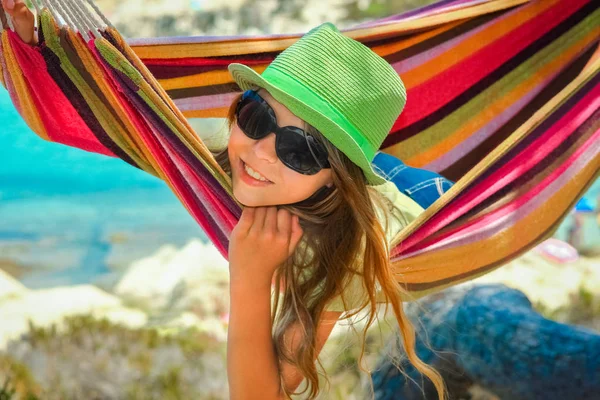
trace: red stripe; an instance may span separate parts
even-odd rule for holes
[[[399,130],[420,120],[439,109],[489,74],[536,40],[541,37],[588,2],[587,0],[574,0],[570,1],[560,1],[554,6],[515,29],[509,26],[504,26],[508,31],[506,35],[489,44],[453,66],[435,75],[431,79],[416,87],[412,87],[407,95],[407,106],[394,125],[392,131]],[[506,21],[495,22],[506,25]],[[525,7],[521,12],[528,12]]]
[[[464,236],[479,231],[484,227],[489,225],[498,219],[503,218],[513,213],[533,198],[537,196],[561,175],[589,149],[600,137],[600,130],[598,130],[562,164],[546,177],[534,188],[513,201],[506,204],[493,212],[484,215],[474,220],[450,230],[439,236],[421,243],[411,248],[411,253],[424,249],[449,238],[456,235]],[[400,253],[407,253],[405,251]]]
[[[265,59],[255,59],[257,58],[249,59],[219,59],[209,58],[211,59],[195,57],[193,58],[184,58],[160,59],[154,58],[146,59],[142,59],[143,63],[148,66],[191,66],[223,66],[225,67],[234,62],[249,65],[257,65],[271,62],[274,57],[265,57]]]
[[[49,74],[47,70],[45,61],[39,52],[22,42],[13,31],[8,30],[9,39],[16,58],[25,78],[26,83],[29,89],[30,96],[40,117],[42,123],[47,132],[50,141],[113,157],[117,157],[99,141],[83,120],[77,111]],[[33,89],[28,82],[43,82],[43,86],[39,84]],[[46,99],[52,99],[52,101],[43,101]]]
[[[588,118],[595,109],[600,98],[600,85],[597,85],[556,123],[527,148],[528,150],[511,159],[477,186],[469,188],[460,199],[454,201],[444,208],[445,212],[437,214],[402,243],[402,253],[406,251],[434,234],[442,228],[469,211],[483,200],[513,181],[537,164],[570,135],[580,124],[582,119]]]

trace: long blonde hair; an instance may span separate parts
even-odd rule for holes
[[[322,315],[329,300],[343,292],[344,286],[356,273],[362,275],[367,294],[356,311],[346,313],[345,318],[350,318],[367,309],[367,321],[363,331],[359,367],[364,371],[362,367],[367,331],[377,317],[376,287],[378,283],[397,319],[407,357],[417,370],[430,379],[437,391],[440,400],[445,398],[445,387],[442,377],[437,371],[420,360],[415,351],[415,330],[404,311],[399,294],[406,293],[392,273],[389,258],[389,248],[384,229],[378,221],[372,200],[383,210],[389,210],[391,203],[376,190],[368,186],[363,171],[333,145],[315,128],[306,124],[307,131],[327,147],[332,171],[333,189],[325,198],[310,204],[280,206],[299,216],[304,233],[302,240],[305,246],[298,246],[293,256],[282,267],[277,269],[275,277],[275,293],[283,292],[282,299],[276,296],[272,315],[273,337],[274,345],[279,358],[297,367],[308,381],[305,390],[299,393],[289,393],[281,382],[286,395],[308,393],[309,399],[314,399],[319,391],[319,377],[315,363],[316,341],[316,325]],[[295,354],[289,354],[284,343],[284,333],[298,321],[304,326],[305,333]],[[231,173],[227,148],[215,154],[216,160],[227,173]],[[227,118],[229,131],[235,120],[235,108],[241,94],[231,104]],[[357,259],[365,260],[360,272],[352,269]]]

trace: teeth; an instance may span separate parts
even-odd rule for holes
[[[257,172],[252,169],[247,165],[244,162],[244,168],[247,173],[252,177],[258,180],[266,182],[270,182],[270,181],[263,177]]]

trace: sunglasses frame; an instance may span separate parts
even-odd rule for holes
[[[314,137],[299,127],[291,126],[280,127],[277,123],[276,115],[273,109],[264,98],[259,95],[257,90],[246,90],[236,105],[235,115],[238,126],[247,137],[254,140],[259,140],[267,136],[272,132],[276,135],[276,141],[275,146],[277,155],[283,164],[294,171],[304,175],[313,175],[317,173],[322,169],[331,168],[328,159],[328,153],[325,147]],[[281,141],[288,134],[301,135],[304,139],[316,165],[307,170],[301,170],[286,162],[284,158],[280,155]],[[256,136],[246,131],[239,123],[239,113],[242,107],[242,103],[250,98],[253,101],[257,101],[266,108],[271,119],[270,126],[264,129],[260,136]],[[323,160],[319,161],[319,158],[315,152],[319,152],[322,151]],[[313,149],[310,138],[314,144],[318,149]]]

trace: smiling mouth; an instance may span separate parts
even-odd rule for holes
[[[242,164],[242,168],[247,175],[258,182],[269,183],[273,183],[273,182],[267,179],[258,172],[257,171],[253,169],[242,160],[240,158],[240,160]]]

